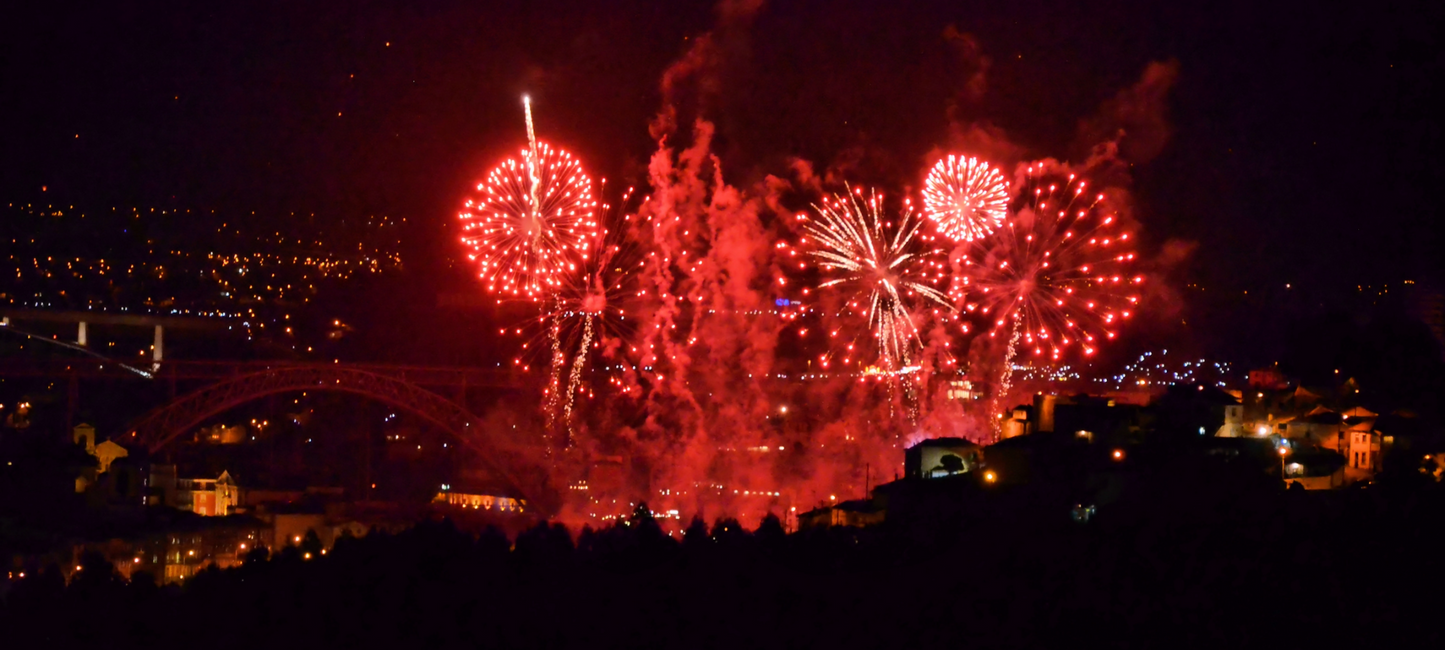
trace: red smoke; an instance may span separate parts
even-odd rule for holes
[[[849,341],[870,345],[864,326],[843,311],[839,298],[808,288],[818,279],[813,270],[801,269],[793,244],[801,234],[796,216],[848,178],[851,156],[841,156],[820,176],[810,161],[792,157],[756,184],[739,185],[727,175],[714,149],[715,125],[708,119],[709,105],[723,92],[731,57],[747,46],[748,28],[762,6],[755,2],[723,2],[715,31],[699,36],[661,78],[662,105],[649,127],[658,147],[648,163],[648,196],[625,223],[625,236],[640,250],[639,290],[626,313],[636,316],[625,335],[610,331],[598,341],[611,383],[595,379],[597,399],[578,402],[579,447],[557,459],[559,487],[586,477],[589,489],[566,492],[572,502],[562,515],[574,523],[599,523],[645,499],[655,512],[757,518],[769,511],[784,515],[863,495],[865,486],[891,480],[902,471],[903,447],[924,437],[957,436],[982,440],[991,434],[988,400],[962,401],[962,391],[986,389],[980,380],[998,376],[1001,342],[928,314],[914,314],[923,344],[920,373],[892,381],[843,376],[873,362],[872,351],[855,350],[855,364],[822,366],[820,360]],[[1178,65],[1153,63],[1138,84],[1110,101],[1098,117],[1081,125],[1081,137],[1097,134],[1090,158],[1080,165],[1043,161],[1050,171],[1086,175],[1108,195],[1121,216],[1133,223],[1125,160],[1142,161],[1157,155],[1169,136],[1163,108]],[[1004,167],[1024,167],[1029,153],[995,125],[951,120],[946,146],[936,150],[982,156]],[[958,50],[967,71],[955,103],[983,95],[990,61],[975,38],[952,29],[944,35]],[[910,418],[898,386],[922,376],[911,393],[919,416]]]

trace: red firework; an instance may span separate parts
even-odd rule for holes
[[[598,228],[591,182],[578,161],[566,152],[539,143],[522,151],[520,157],[506,160],[491,171],[484,182],[477,186],[477,195],[467,200],[460,216],[463,222],[462,242],[473,250],[469,257],[480,265],[480,274],[490,292],[535,300],[562,287],[570,275],[587,259]]]
[[[1041,164],[1030,167],[1018,214],[989,240],[976,243],[962,258],[963,282],[967,297],[965,310],[984,321],[991,337],[1003,330],[1021,349],[1033,355],[1057,360],[1076,347],[1091,356],[1102,341],[1114,339],[1121,322],[1131,317],[1138,304],[1136,292],[1144,277],[1129,274],[1127,268],[1134,259],[1132,235],[1123,229],[1119,215],[1108,208],[1103,194],[1087,191],[1086,183],[1072,174],[1064,176],[1048,173]]]

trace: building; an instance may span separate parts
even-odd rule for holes
[[[489,494],[494,490],[472,486],[463,486],[455,489],[451,484],[444,484],[432,500],[433,506],[449,509],[481,511],[499,513],[521,514],[527,511],[527,502],[523,499]]]
[[[240,425],[232,426],[218,424],[211,427],[203,428],[197,431],[195,435],[195,440],[200,443],[226,445],[239,444],[252,438],[248,428]]]
[[[1223,425],[1213,434],[1217,437],[1242,437],[1246,434],[1243,410],[1243,405],[1238,403],[1225,406],[1224,421]]]
[[[86,550],[98,552],[111,562],[119,574],[128,580],[141,570],[150,573],[163,584],[182,583],[207,567],[214,566],[224,569],[240,564],[249,552],[264,544],[268,529],[262,522],[245,517],[211,518],[204,519],[178,512],[175,516],[148,523],[147,528],[126,537],[79,545],[73,548],[73,566],[79,566],[79,559]]]
[[[1339,488],[1348,483],[1345,473],[1345,458],[1333,450],[1303,450],[1286,455],[1282,459],[1282,474],[1287,487],[1299,486],[1308,490],[1325,490]]]
[[[1248,372],[1248,383],[1251,389],[1270,391],[1284,390],[1288,388],[1289,382],[1285,376],[1276,368],[1252,370]]]
[[[1028,435],[1036,431],[1036,425],[1033,406],[1021,405],[1013,408],[1010,412],[1003,416],[1003,422],[1001,428],[1001,436],[1005,439]]]
[[[946,395],[947,399],[963,401],[975,401],[982,398],[982,392],[976,389],[970,380],[949,380]]]
[[[1341,414],[1321,406],[1316,406],[1303,416],[1291,417],[1287,416],[1275,420],[1274,433],[1293,441],[1302,441],[1312,444],[1333,448],[1339,437],[1344,419]]]
[[[163,505],[196,513],[205,516],[222,516],[236,513],[241,503],[241,488],[226,470],[218,478],[177,478],[175,465],[156,464],[151,466],[149,485],[150,491],[147,503],[153,505]]]
[[[177,487],[178,506],[204,516],[217,516],[231,514],[239,503],[239,488],[229,474],[224,471],[217,479],[179,479]],[[189,508],[185,507],[189,501]]]
[[[905,475],[911,478],[935,478],[973,471],[981,465],[980,447],[971,441],[961,438],[936,438],[921,441],[905,450]]]
[[[799,530],[826,528],[838,526],[851,527],[863,527],[881,523],[885,520],[886,511],[875,504],[872,498],[839,502],[830,506],[823,506],[797,515],[797,519]]]
[[[85,493],[98,483],[104,480],[116,461],[129,456],[129,450],[111,440],[96,444],[96,430],[91,425],[82,423],[72,429],[72,442],[96,459],[96,466],[85,468],[75,480],[75,489],[77,493]],[[121,479],[123,481],[128,480],[128,476]]]
[[[93,449],[92,453],[98,460],[98,472],[103,474],[109,471],[113,462],[121,458],[127,457],[129,454],[128,450],[113,441],[109,440],[98,445]]]
[[[81,423],[73,428],[72,433],[72,441],[77,445],[83,446],[86,453],[93,454],[96,446],[96,431],[94,427],[86,423]]]
[[[1168,387],[1162,395],[1151,403],[1148,409],[1152,417],[1152,434],[1177,438],[1215,436],[1222,431],[1226,433],[1243,433],[1245,417],[1241,402],[1231,394],[1216,387],[1202,384],[1176,384]]]
[[[1345,428],[1343,432],[1344,440],[1341,451],[1346,457],[1351,473],[1363,477],[1372,476],[1381,469],[1381,458],[1384,447],[1383,435],[1373,429],[1374,419],[1362,420]]]
[[[1057,432],[1093,441],[1097,440],[1117,444],[1133,438],[1143,430],[1142,405],[1121,400],[1117,397],[1097,397],[1080,394],[1071,397],[1035,396],[1035,409],[1038,419],[1037,432]]]

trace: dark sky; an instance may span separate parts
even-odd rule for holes
[[[710,91],[689,100],[717,123],[726,173],[738,184],[785,172],[788,156],[800,156],[825,167],[853,157],[854,179],[898,190],[918,182],[937,148],[947,144],[950,120],[995,128],[1029,157],[1081,158],[1081,127],[1155,62],[1177,62],[1178,78],[1165,100],[1169,140],[1157,157],[1133,169],[1145,241],[1157,251],[1168,239],[1199,243],[1174,280],[1224,288],[1439,280],[1440,156],[1441,34],[1441,3],[1230,3],[1194,8],[1195,3],[889,2],[813,0],[776,3],[717,37],[723,60]],[[0,201],[407,216],[418,251],[455,256],[447,229],[468,183],[524,140],[518,95],[533,94],[539,130],[579,154],[599,176],[636,178],[654,147],[647,128],[660,106],[662,72],[719,22],[711,4],[671,2],[437,2],[402,3],[195,2],[35,3],[7,11],[0,48]],[[963,54],[958,35],[970,35],[977,49]]]

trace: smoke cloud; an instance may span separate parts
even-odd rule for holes
[[[760,517],[767,512],[798,513],[822,503],[863,496],[865,485],[890,480],[902,471],[902,448],[923,438],[950,436],[984,440],[992,434],[988,400],[965,400],[964,393],[985,390],[1001,371],[1002,343],[920,308],[912,317],[919,331],[916,375],[860,375],[877,361],[877,342],[843,297],[817,288],[819,273],[795,245],[804,234],[798,222],[810,205],[841,188],[867,154],[863,144],[842,148],[820,175],[812,162],[793,155],[748,183],[731,177],[715,149],[720,133],[711,113],[728,88],[729,71],[747,64],[751,26],[763,9],[762,1],[722,2],[713,31],[695,38],[660,80],[662,103],[648,128],[657,145],[647,164],[648,195],[624,223],[625,236],[640,253],[626,312],[633,315],[625,334],[605,333],[597,345],[616,371],[605,396],[579,406],[581,438],[574,458],[560,462],[573,475],[589,478],[587,499],[575,499],[565,514],[581,523],[629,509],[631,503],[646,499],[655,511],[677,510],[685,519],[692,515]],[[964,121],[960,106],[983,99],[992,62],[977,38],[950,25],[942,37],[958,59],[958,90],[945,105],[950,125],[927,162],[949,153],[977,154],[1019,177],[1030,163],[1052,173],[1085,175],[1110,195],[1110,208],[1131,224],[1135,221],[1127,164],[1155,157],[1168,141],[1167,94],[1179,71],[1176,63],[1150,64],[1140,81],[1105,103],[1096,117],[1081,123],[1080,137],[1091,138],[1088,158],[1077,163],[1035,159],[995,123]],[[1188,247],[1171,243],[1157,266],[1163,270],[1188,256]],[[905,209],[904,196],[884,200],[889,214]]]
[[[1139,80],[1131,87],[1122,91],[1106,103],[1095,117],[1080,123],[1080,140],[1088,146],[1110,141],[1116,145],[1118,155],[1128,162],[1137,164],[1149,162],[1162,152],[1173,132],[1168,117],[1168,96],[1179,75],[1179,62],[1172,61],[1152,62],[1145,69]]]

